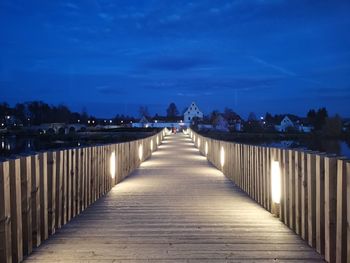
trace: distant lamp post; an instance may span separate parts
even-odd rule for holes
[[[78,119],[77,122],[80,123],[80,119]]]
[[[123,124],[123,120],[121,120],[121,124]]]
[[[90,124],[90,120],[88,120],[88,124]]]
[[[10,117],[9,114],[7,117],[6,115],[6,119],[8,119],[9,121]]]
[[[108,121],[111,123],[112,123],[112,120]]]

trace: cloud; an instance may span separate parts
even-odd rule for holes
[[[75,4],[70,2],[66,2],[62,4],[64,5],[63,6],[71,9],[75,9],[76,10],[80,8]]]
[[[249,56],[250,59],[259,64],[265,67],[273,69],[279,72],[289,76],[296,76],[297,74],[291,71],[290,70],[280,66],[266,62],[266,61],[254,56]]]
[[[114,20],[114,16],[113,15],[101,12],[102,13],[98,13],[98,15],[99,17],[107,22],[110,22]]]
[[[172,71],[176,71],[187,70],[198,67],[212,64],[214,62],[210,60],[205,58],[195,57],[160,57],[155,59],[154,59],[144,63],[143,67],[161,70]]]
[[[99,93],[104,94],[123,94],[125,93],[124,90],[121,89],[117,87],[113,87],[108,85],[103,85],[105,86],[97,86],[96,89]]]

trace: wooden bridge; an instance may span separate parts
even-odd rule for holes
[[[152,137],[128,143],[74,150],[45,157],[38,155],[39,178],[45,169],[43,158],[47,158],[47,181],[41,180],[37,188],[41,190],[36,203],[33,198],[37,192],[27,193],[33,182],[24,179],[33,178],[32,174],[24,176],[23,164],[35,174],[32,161],[10,162],[1,165],[1,193],[4,197],[21,200],[20,204],[26,208],[14,208],[12,202],[6,204],[6,198],[2,199],[1,218],[1,262],[21,261],[23,257],[28,262],[244,262],[323,262],[323,253],[329,262],[347,262],[348,250],[346,204],[343,199],[341,210],[345,219],[344,225],[333,226],[336,234],[326,229],[329,223],[326,212],[323,222],[323,238],[317,236],[315,215],[315,227],[313,232],[312,201],[309,210],[310,216],[302,214],[304,208],[300,207],[300,215],[295,215],[295,203],[287,198],[282,175],[281,183],[280,204],[274,202],[269,189],[272,182],[267,178],[273,167],[262,165],[274,159],[273,155],[263,151],[253,154],[253,148],[245,149],[243,145],[236,144],[237,149],[228,143],[204,138],[192,132],[187,136],[183,134],[171,135],[163,138],[164,132]],[[22,188],[11,181],[14,175],[22,179]],[[316,241],[321,238],[322,251],[317,252]],[[18,191],[6,191],[6,181],[13,187]],[[38,200],[45,197],[47,193],[47,206]],[[22,195],[31,196],[33,202],[29,202]],[[294,190],[298,190],[298,184],[293,184]],[[309,216],[311,229],[307,229]],[[294,204],[289,207],[286,200]],[[235,173],[241,168],[242,173]],[[285,164],[281,173],[287,168]],[[236,167],[239,162],[242,166]]]

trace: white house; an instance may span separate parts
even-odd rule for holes
[[[295,123],[292,121],[290,117],[286,116],[282,119],[280,125],[275,125],[275,129],[280,132],[285,132],[289,129],[287,128],[294,128],[298,131],[300,132],[309,133],[311,132],[313,128],[312,126],[303,124],[300,120],[296,120]]]
[[[281,125],[275,125],[275,129],[280,132],[284,132],[287,131],[288,128],[294,128],[295,126],[292,120],[287,116],[285,116],[282,120],[280,124]]]
[[[195,102],[192,102],[190,106],[188,108],[184,114],[184,123],[191,123],[193,119],[194,118],[196,117],[200,119],[203,119],[203,114],[199,109]]]

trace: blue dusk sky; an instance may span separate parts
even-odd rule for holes
[[[6,101],[11,104],[34,100],[42,100],[51,104],[63,103],[79,112],[85,107],[89,113],[99,116],[111,117],[118,113],[136,115],[140,105],[147,105],[151,114],[164,114],[169,102],[175,102],[180,111],[194,100],[206,114],[215,109],[223,110],[226,105],[245,117],[252,111],[259,115],[267,112],[305,115],[308,109],[326,106],[331,114],[338,113],[346,117],[350,116],[350,1],[324,0],[202,0],[198,1],[182,0],[82,0],[78,1],[68,0],[0,0],[0,101]]]

